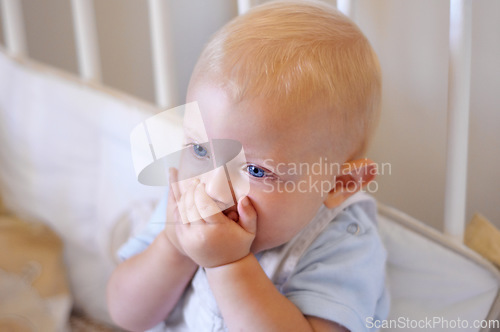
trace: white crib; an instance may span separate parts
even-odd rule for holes
[[[28,59],[21,0],[0,0],[5,46],[0,53],[0,75],[9,79],[0,81],[0,193],[6,207],[21,218],[46,222],[62,237],[65,245],[65,257],[75,308],[94,319],[110,324],[104,297],[105,283],[115,264],[113,254],[119,244],[146,219],[164,189],[141,186],[136,180],[130,157],[129,133],[137,123],[167,107],[175,106],[175,85],[171,73],[175,63],[171,50],[174,46],[165,23],[165,2],[161,0],[148,0],[156,106],[101,84],[101,69],[92,1],[71,0],[79,69],[79,77]],[[463,244],[465,213],[470,72],[471,14],[472,0],[450,0],[450,45],[448,143],[444,235],[394,208],[379,204],[380,232],[389,252],[388,279],[392,297],[391,319],[405,318],[412,322],[421,322],[433,316],[452,321],[459,318],[468,322],[496,319],[500,313],[500,273],[495,267]],[[347,15],[355,15],[357,0],[337,0],[336,5]],[[252,0],[238,0],[238,11],[242,13],[252,6]],[[488,325],[464,328],[468,331],[489,331]],[[402,331],[400,327],[382,327],[383,331]],[[178,124],[173,122],[172,130],[180,130]],[[455,330],[451,327],[439,330]]]

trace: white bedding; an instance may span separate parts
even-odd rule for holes
[[[402,331],[406,330],[433,331],[481,331],[474,327],[474,321],[486,319],[494,301],[498,299],[498,293],[500,285],[500,274],[495,267],[470,249],[460,244],[454,243],[435,230],[401,212],[380,204],[379,211],[379,231],[388,252],[388,283],[391,295],[391,311],[388,319],[398,321],[396,328],[386,328],[381,331]],[[422,324],[423,328],[405,328],[411,324]],[[464,324],[468,328],[458,329],[452,324]],[[498,310],[489,317],[493,320],[499,314]]]
[[[119,219],[123,220],[133,210],[145,204],[153,204],[161,194],[164,188],[143,186],[137,182],[131,161],[129,137],[130,131],[137,123],[153,114],[154,108],[114,92],[108,92],[82,84],[71,76],[31,63],[24,65],[14,62],[0,51],[0,192],[6,207],[24,220],[41,220],[50,225],[63,239],[65,246],[65,256],[75,307],[98,319],[109,321],[105,301],[105,284],[113,266],[110,248],[116,245],[111,231]]]

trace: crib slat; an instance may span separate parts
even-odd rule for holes
[[[13,56],[25,56],[27,51],[24,23],[22,12],[21,0],[1,0],[3,18],[2,16],[5,43],[8,53]]]
[[[444,222],[444,233],[462,243],[465,225],[465,216],[466,196],[468,139],[471,63],[471,50],[472,0],[450,0],[449,61],[448,96],[447,155]]]
[[[165,1],[161,0],[148,0],[149,10],[150,32],[152,48],[152,56],[155,90],[155,94],[156,104],[162,108],[175,106],[175,88],[174,79],[175,77],[172,53],[173,45],[171,38],[170,30],[167,25],[169,21],[166,14]]]
[[[77,54],[78,56],[79,72],[82,79],[97,82],[101,82],[101,69],[100,65],[98,43],[93,2],[88,0],[71,0],[72,6],[73,22]]]
[[[349,17],[354,21],[355,19],[356,0],[337,0],[337,9],[341,11],[344,14]]]
[[[241,15],[247,12],[251,7],[251,0],[238,0],[238,14]]]

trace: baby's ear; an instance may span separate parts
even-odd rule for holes
[[[369,183],[375,179],[377,172],[377,165],[370,159],[365,158],[344,163],[340,170],[340,173],[335,177],[332,188],[325,199],[324,203],[327,208],[333,208],[339,205],[348,198],[362,189]]]

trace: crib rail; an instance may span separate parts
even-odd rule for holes
[[[462,242],[464,234],[467,178],[468,135],[469,131],[469,105],[470,95],[471,61],[472,0],[450,0],[449,55],[448,104],[446,175],[444,222],[444,233],[457,241]]]
[[[469,114],[471,43],[471,20],[472,0],[450,0],[449,61],[448,121],[447,150],[444,226],[444,233],[458,242],[462,242],[465,222],[468,126]],[[169,21],[166,16],[167,10],[164,0],[148,0],[150,25],[156,105],[161,108],[175,106],[175,88],[173,70],[172,44],[167,25]],[[101,73],[94,9],[91,1],[81,0],[71,0],[80,77],[86,81],[101,82]],[[23,57],[27,55],[27,51],[21,4],[20,0],[0,0],[2,7],[2,19],[7,51],[14,57]],[[337,5],[340,10],[352,18],[355,14],[357,0],[336,0]],[[251,7],[251,0],[238,0],[238,13],[242,14]]]
[[[20,0],[1,0],[2,12],[3,16],[2,18],[5,42],[7,50],[11,56],[18,57],[26,56],[26,40],[23,20],[22,9]]]
[[[238,0],[238,14],[241,15],[243,14],[250,9],[251,5],[251,1],[249,0]]]
[[[167,24],[168,20],[166,16],[165,0],[149,0],[150,36],[152,45],[153,65],[153,70],[155,86],[155,94],[156,104],[162,108],[175,106],[174,98],[175,94],[175,85],[173,81],[173,70],[172,45],[171,36],[168,31]]]
[[[84,80],[97,82],[101,82],[101,71],[100,66],[98,42],[93,3],[92,1],[82,0],[71,0],[72,7],[73,21],[74,27],[80,77]]]
[[[354,20],[355,20],[355,9],[357,1],[358,0],[337,0],[337,8],[344,14]]]

